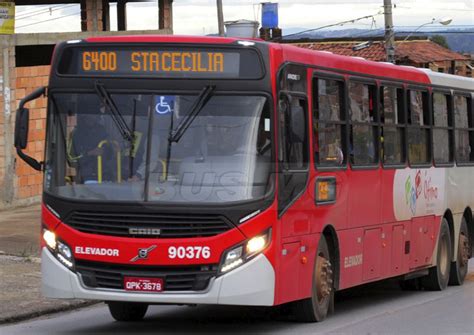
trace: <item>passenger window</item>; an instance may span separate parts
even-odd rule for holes
[[[472,100],[465,96],[457,95],[454,98],[454,104],[455,126],[456,128],[455,135],[457,162],[460,163],[468,163],[474,161],[474,153],[472,152],[472,148],[474,141],[474,127],[472,117]]]
[[[305,119],[306,111],[306,104],[305,100],[292,97],[292,98],[280,100],[280,112],[281,136],[282,140],[281,145],[282,150],[281,155],[283,159],[284,168],[287,170],[306,169],[308,161],[307,148],[306,142],[307,133],[305,125],[307,124]],[[302,120],[295,120],[298,116]]]
[[[374,107],[374,86],[356,82],[349,82],[349,112],[351,125],[350,132],[350,141],[349,152],[352,164],[362,166],[375,165],[378,161],[377,145],[378,127],[376,121]]]
[[[434,93],[433,96],[433,156],[435,164],[446,164],[452,162],[453,158],[451,146],[452,140],[452,125],[450,107],[450,96],[442,93]]]
[[[405,148],[403,104],[403,90],[395,87],[384,86],[380,88],[380,96],[382,132],[381,136],[382,152],[383,161],[384,165],[401,165],[405,163]]]
[[[331,79],[313,79],[313,94],[314,108],[313,112],[314,126],[313,134],[314,138],[315,164],[320,167],[339,167],[346,164],[344,144],[345,140],[345,120],[343,110],[343,105],[344,90],[343,81]]]
[[[280,125],[279,129],[280,139],[279,144],[280,152],[279,152],[281,172],[279,175],[279,212],[282,213],[294,199],[296,199],[305,189],[308,176],[308,139],[307,128],[308,123],[307,118],[307,103],[305,99],[294,97],[287,95],[282,95],[279,102],[279,121]]]
[[[430,146],[430,123],[427,92],[416,90],[408,90],[408,124],[407,128],[408,148],[408,156],[410,164],[414,165],[427,164],[431,163]]]

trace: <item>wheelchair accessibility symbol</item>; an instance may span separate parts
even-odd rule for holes
[[[158,114],[163,115],[174,112],[174,97],[168,96],[159,96],[159,100],[156,104],[155,109]]]

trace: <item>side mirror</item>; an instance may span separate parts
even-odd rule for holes
[[[306,122],[305,121],[305,111],[303,107],[298,103],[297,105],[293,104],[291,105],[290,110],[289,124],[291,133],[291,141],[294,143],[303,143],[305,140],[306,131],[305,126]]]
[[[25,149],[27,145],[29,126],[29,110],[26,108],[20,108],[17,110],[16,117],[15,129],[14,140],[14,145],[16,148]]]
[[[41,87],[31,93],[20,101],[19,107],[17,111],[16,118],[14,140],[14,145],[16,149],[18,156],[35,170],[40,171],[42,170],[42,163],[24,153],[22,150],[26,148],[28,140],[29,120],[29,110],[23,106],[28,102],[34,100],[38,98],[46,93],[46,87]]]

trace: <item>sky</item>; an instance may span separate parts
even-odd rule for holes
[[[367,19],[332,29],[345,29],[352,28],[379,29],[384,27],[383,7],[383,0],[306,0],[300,1],[280,0],[275,2],[279,2],[279,22],[284,34],[293,32],[297,29],[310,29],[374,14],[374,19]],[[400,28],[406,27],[412,30],[434,18],[438,20],[447,17],[453,18],[450,27],[467,26],[474,27],[474,0],[391,0],[395,7],[393,11],[394,26]],[[50,6],[17,6],[16,15],[16,33],[42,32],[80,31],[79,5],[68,5]],[[215,0],[174,0],[174,34],[199,35],[217,33],[217,24]],[[156,29],[158,25],[158,17],[157,0],[146,3],[135,3],[127,5],[127,25],[129,30]],[[225,21],[229,21],[241,19],[260,20],[260,7],[258,1],[244,0],[223,0]],[[111,29],[116,31],[116,6],[111,4]],[[425,30],[434,29],[439,29],[440,24],[427,25]]]

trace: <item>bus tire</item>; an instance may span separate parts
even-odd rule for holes
[[[148,308],[147,304],[140,303],[124,302],[107,302],[110,313],[115,320],[118,321],[130,322],[131,321],[139,321],[143,319],[146,313]]]
[[[428,290],[437,291],[443,290],[447,287],[449,280],[450,275],[451,253],[452,255],[451,239],[448,225],[447,221],[444,217],[441,225],[438,243],[437,256],[437,262],[436,266],[429,269],[429,274],[425,277],[421,278],[423,287]]]
[[[293,305],[292,313],[297,320],[301,322],[321,322],[327,317],[328,313],[334,309],[333,305],[334,301],[333,266],[330,261],[331,257],[329,250],[328,244],[324,236],[322,236],[318,246],[313,274],[312,285],[312,295],[310,298],[295,302]]]
[[[458,249],[456,253],[456,261],[451,263],[451,269],[449,283],[451,285],[462,285],[467,274],[468,270],[468,263],[470,256],[470,252],[469,233],[466,220],[463,216],[461,223],[459,235],[458,240]]]

